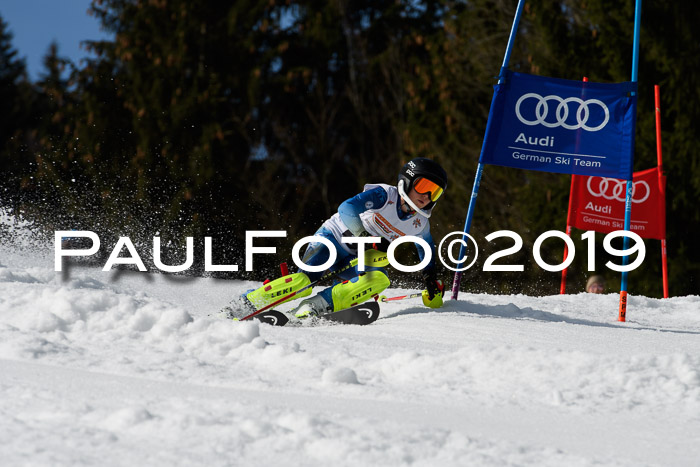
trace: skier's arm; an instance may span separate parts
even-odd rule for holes
[[[380,208],[386,203],[388,196],[384,188],[380,187],[363,192],[345,201],[339,206],[338,211],[340,217],[343,222],[348,228],[354,236],[361,236],[365,231],[362,222],[360,218],[360,214],[370,209]]]

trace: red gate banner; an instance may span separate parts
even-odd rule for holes
[[[605,233],[624,229],[624,217],[626,186],[627,181],[611,178],[573,175],[573,184],[571,210],[572,226],[582,230],[590,230]],[[630,230],[644,238],[653,239],[662,239],[666,238],[665,225],[665,192],[666,176],[659,176],[657,168],[633,173],[633,192]]]

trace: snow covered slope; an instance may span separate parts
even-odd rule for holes
[[[464,294],[437,310],[427,310],[418,301],[383,304],[380,320],[367,327],[331,325],[321,327],[277,328],[255,322],[233,322],[209,316],[252,283],[129,272],[104,273],[95,268],[73,267],[65,274],[53,272],[53,251],[28,251],[6,241],[0,248],[0,464],[5,465],[498,465],[700,465],[700,296],[660,300],[631,296],[627,323],[616,322],[617,296],[587,294],[541,297]],[[391,289],[390,296],[413,290]]]

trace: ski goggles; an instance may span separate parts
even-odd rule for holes
[[[413,187],[416,192],[420,194],[424,194],[429,193],[431,201],[435,202],[439,199],[443,192],[443,188],[434,182],[426,178],[421,177],[416,179]]]

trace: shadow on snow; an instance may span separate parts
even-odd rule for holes
[[[635,322],[629,320],[625,323],[609,323],[570,317],[560,314],[534,309],[529,307],[521,308],[512,303],[505,305],[488,305],[471,303],[464,301],[455,302],[448,300],[441,309],[427,309],[421,306],[414,306],[380,317],[380,319],[390,319],[407,315],[431,313],[447,313],[477,315],[481,317],[493,317],[509,319],[519,319],[549,322],[558,322],[570,324],[629,330],[640,330],[700,335],[700,331],[681,330],[657,328],[639,325]]]

